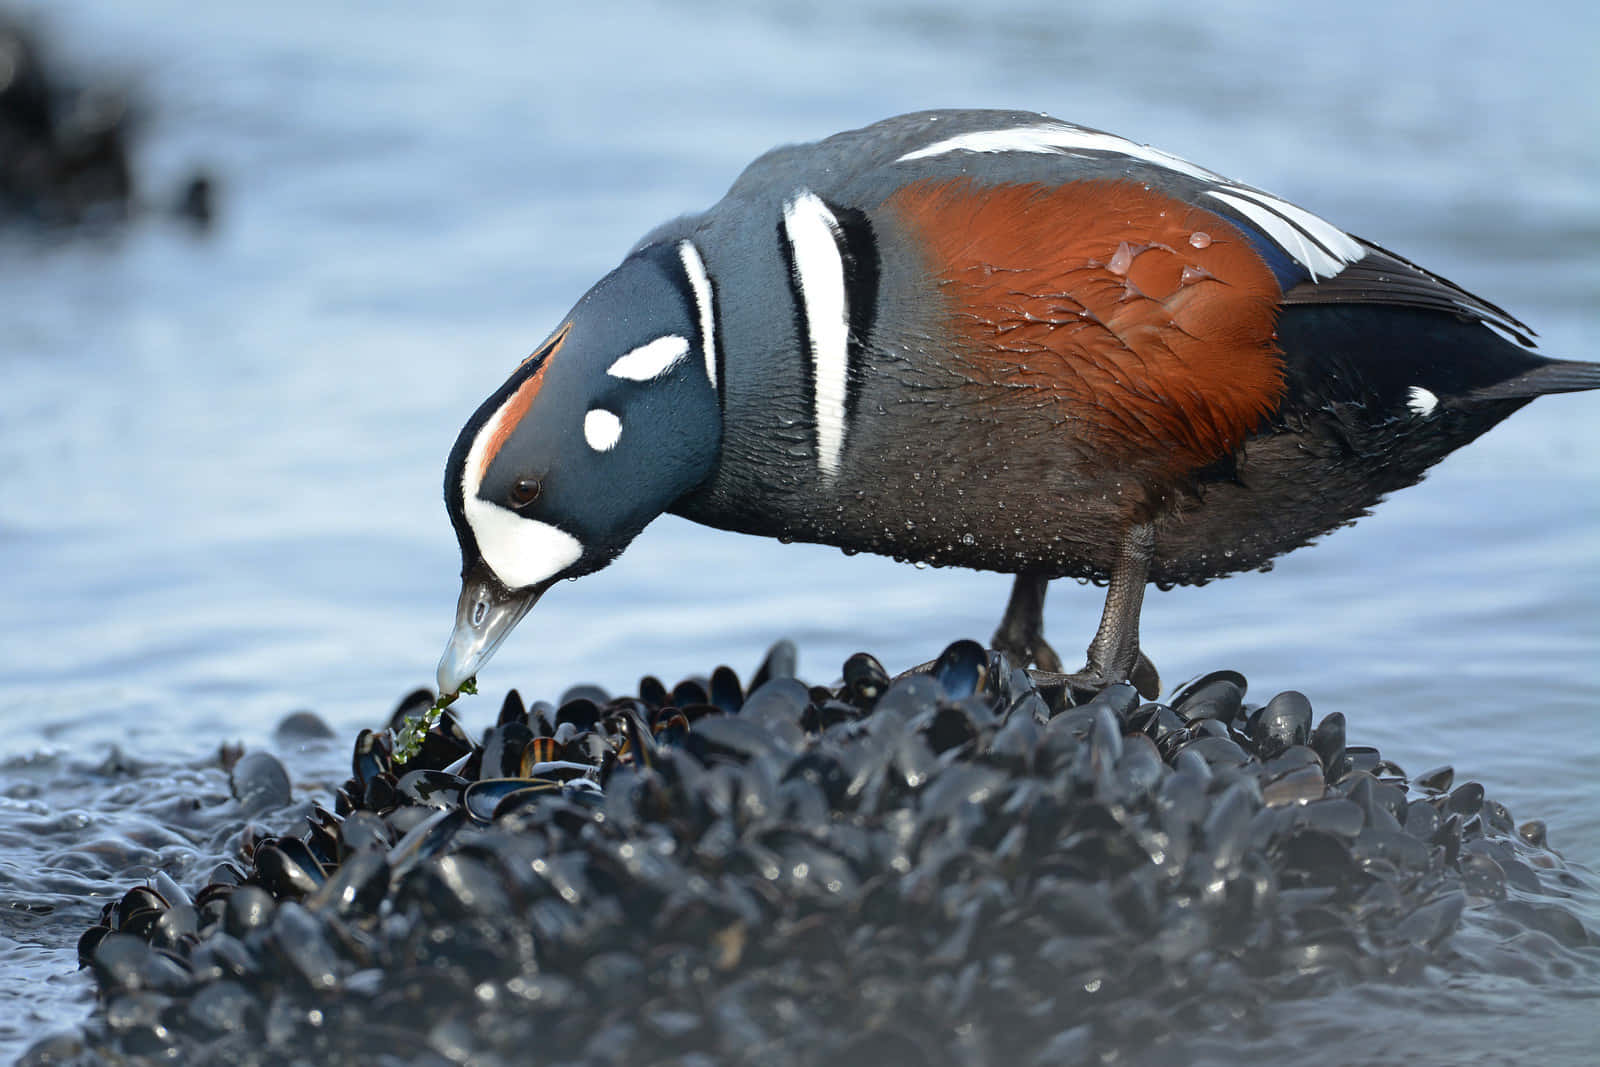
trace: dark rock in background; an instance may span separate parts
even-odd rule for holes
[[[41,45],[39,37],[0,11],[0,221],[10,219],[59,227],[126,222],[143,207],[132,151],[138,125],[136,110],[126,87],[102,79],[69,77]],[[166,209],[200,227],[210,224],[213,212],[213,179],[199,171],[186,181]]]

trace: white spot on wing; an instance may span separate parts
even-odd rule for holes
[[[784,209],[784,227],[791,249],[809,340],[814,382],[814,410],[817,429],[818,465],[825,481],[838,473],[844,441],[848,369],[848,311],[846,301],[845,270],[840,248],[841,232],[832,213],[821,199],[807,190],[797,195]]]
[[[689,342],[685,338],[675,335],[666,335],[630,351],[615,361],[607,370],[608,376],[639,382],[645,382],[661,377],[673,368],[689,351]]]
[[[1407,407],[1415,416],[1426,417],[1432,414],[1440,401],[1436,394],[1420,386],[1412,386],[1408,392]]]
[[[584,421],[584,433],[586,442],[597,452],[606,452],[613,448],[619,441],[622,429],[620,419],[613,413],[605,409],[595,408],[587,412]]]
[[[717,387],[717,374],[714,331],[714,298],[710,280],[701,257],[692,242],[685,240],[679,244],[680,258],[695,298],[698,314],[702,352],[707,378],[713,388]]]
[[[527,517],[477,496],[481,485],[479,477],[488,443],[507,414],[503,407],[488,419],[475,437],[466,461],[462,482],[464,518],[472,530],[481,556],[500,581],[512,590],[528,587],[554,576],[581,558],[583,548],[579,541],[553,525]]]

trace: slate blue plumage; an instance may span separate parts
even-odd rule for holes
[[[1533,351],[1532,331],[1500,308],[1292,204],[1150,147],[1029,112],[945,111],[906,115],[810,144],[775,149],[753,163],[717,205],[654,230],[468,420],[446,466],[445,499],[463,551],[463,588],[455,631],[438,672],[443,693],[469,679],[551,583],[605,567],[654,516],[668,511],[726,529],[1018,575],[996,645],[1050,673],[1062,666],[1041,633],[1045,583],[1063,575],[1108,581],[1106,612],[1073,686],[1089,689],[1129,678],[1148,694],[1160,684],[1137,640],[1145,584],[1195,583],[1256,567],[1354,518],[1538,395],[1600,387],[1600,365],[1549,359]]]

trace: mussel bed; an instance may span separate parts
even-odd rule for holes
[[[872,656],[853,655],[833,688],[796,681],[792,645],[778,644],[746,687],[728,667],[670,688],[649,676],[626,698],[579,686],[555,704],[507,695],[496,722],[476,742],[448,710],[412,761],[395,766],[390,733],[433,699],[420,690],[355,742],[351,776],[297,834],[245,835],[242,852],[192,893],[162,874],[111,902],[78,946],[99,990],[99,1007],[80,1031],[36,1043],[23,1064],[156,1058],[179,1062],[593,1063],[1035,1063],[1156,1058],[1181,1033],[1269,1027],[1270,1005],[1367,981],[1415,982],[1426,972],[1485,966],[1455,945],[1464,921],[1521,945],[1553,981],[1593,960],[1595,936],[1564,902],[1578,884],[1535,820],[1516,827],[1508,811],[1446,766],[1410,776],[1373,748],[1347,744],[1342,714],[1314,721],[1310,701],[1295,691],[1250,704],[1243,676],[1223,670],[1192,681],[1158,704],[1116,685],[1081,706],[969,640],[951,644],[928,671],[892,680]],[[240,809],[256,817],[288,802],[290,781],[272,755],[250,752],[232,768]]]

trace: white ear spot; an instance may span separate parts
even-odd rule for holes
[[[647,382],[663,376],[680,362],[690,350],[687,338],[675,335],[666,335],[630,351],[615,361],[607,370],[608,376],[639,382]]]
[[[1412,386],[1408,392],[1407,407],[1413,415],[1420,417],[1426,417],[1432,414],[1440,401],[1436,394],[1420,386]]]
[[[620,419],[613,413],[604,409],[596,408],[587,412],[584,421],[584,430],[585,438],[590,447],[599,452],[609,451],[618,443],[622,429]]]

